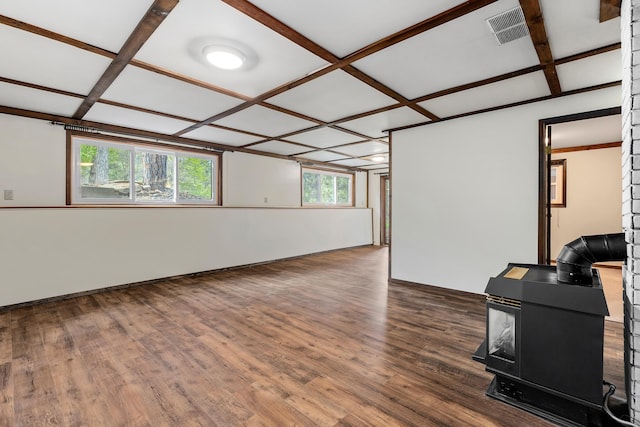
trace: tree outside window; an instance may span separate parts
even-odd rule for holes
[[[215,187],[218,156],[214,155],[150,149],[146,146],[140,146],[89,139],[73,138],[74,166],[74,180],[72,191],[74,203],[202,203],[217,204]]]
[[[303,186],[302,190],[303,198],[303,205],[338,206],[353,206],[352,197],[353,174],[349,174],[343,173],[310,169],[303,169]]]

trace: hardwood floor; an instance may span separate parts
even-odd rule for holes
[[[419,285],[387,284],[387,249],[376,247],[363,247],[309,256],[248,268],[183,278],[0,312],[0,426],[194,426],[550,426],[547,421],[484,396],[492,376],[470,357],[484,337],[485,310],[483,297]],[[622,326],[606,321],[605,377],[622,389]]]
[[[618,268],[598,268],[600,274],[603,287],[610,315],[607,319],[613,321],[623,323],[623,297],[622,270]]]

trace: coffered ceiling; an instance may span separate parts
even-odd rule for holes
[[[431,0],[326,0],[320,1],[252,0],[12,0],[0,2],[0,112],[83,126],[105,132],[142,136],[174,143],[226,150],[236,150],[355,169],[379,169],[388,166],[388,130],[444,120],[508,106],[621,84],[619,2],[608,0]],[[486,20],[519,7],[523,10],[522,37],[500,44]],[[223,44],[240,50],[247,60],[239,70],[221,70],[207,63],[202,51],[209,46]],[[517,34],[516,10],[495,21]],[[376,162],[371,157],[382,154],[385,160]]]

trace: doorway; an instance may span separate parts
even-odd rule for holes
[[[552,156],[555,160],[562,160],[552,152],[571,151],[577,149],[588,151],[611,147],[615,144],[620,144],[621,123],[609,133],[599,131],[603,128],[601,119],[612,118],[622,112],[620,107],[606,109],[539,120],[539,196],[538,259],[539,264],[550,264],[556,254],[552,251],[551,227],[553,203],[551,197]],[[571,188],[569,188],[562,201],[566,207],[572,207],[571,200]],[[594,194],[594,203],[598,203],[598,195]],[[571,166],[567,164],[565,170],[571,170]],[[618,230],[612,230],[607,232],[618,232]],[[584,214],[586,215],[589,211],[585,209]],[[576,182],[570,182],[566,183],[576,184]],[[596,168],[594,174],[598,172]]]
[[[585,235],[617,233],[622,231],[622,203],[621,196],[622,180],[620,175],[621,153],[621,121],[619,108],[615,108],[543,120],[540,125],[540,178],[541,185],[540,198],[541,208],[539,236],[539,264],[553,264],[565,244]],[[622,321],[622,272],[620,263],[598,263],[593,266],[599,270],[611,316],[609,320]]]
[[[380,178],[380,216],[381,220],[380,229],[380,244],[383,245],[388,246],[390,242],[390,181],[388,175],[382,175]]]

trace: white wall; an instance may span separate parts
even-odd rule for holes
[[[368,207],[368,172],[355,172],[355,191],[354,198],[355,196],[354,206],[364,208]]]
[[[488,278],[501,272],[509,262],[537,263],[538,235],[538,124],[540,119],[616,106],[620,105],[620,87],[608,89],[521,106],[395,132],[392,139],[392,221],[391,278],[483,294]]]
[[[566,159],[567,175],[567,205],[563,208],[551,208],[551,258],[555,260],[563,246],[581,236],[622,232],[622,204],[621,147],[581,151],[553,154],[551,159]]]
[[[7,206],[63,206],[65,202],[65,156],[66,138],[64,129],[60,126],[55,126],[43,121],[39,121],[0,114],[0,207]],[[15,200],[11,201],[4,200],[3,190],[13,190]]]
[[[297,163],[281,159],[230,152],[223,157],[224,195],[234,207],[116,207],[109,208],[65,207],[66,134],[63,128],[46,122],[0,114],[0,264],[2,271],[0,286],[0,306],[165,277],[261,262],[372,243],[371,210],[366,208],[300,208],[300,169]],[[367,173],[360,173],[357,179],[357,204],[366,203],[366,183],[358,182]],[[14,189],[14,201],[3,201],[3,189]]]
[[[152,279],[279,259],[322,251],[371,244],[370,210],[366,209],[291,209],[193,208],[52,208],[48,209],[0,209],[0,249],[2,268],[2,283],[0,287],[0,306]]]
[[[300,165],[295,161],[263,156],[258,156],[240,152],[224,152],[223,157],[222,181],[224,186],[222,193],[224,206],[280,206],[297,207],[301,206],[301,180]]]

